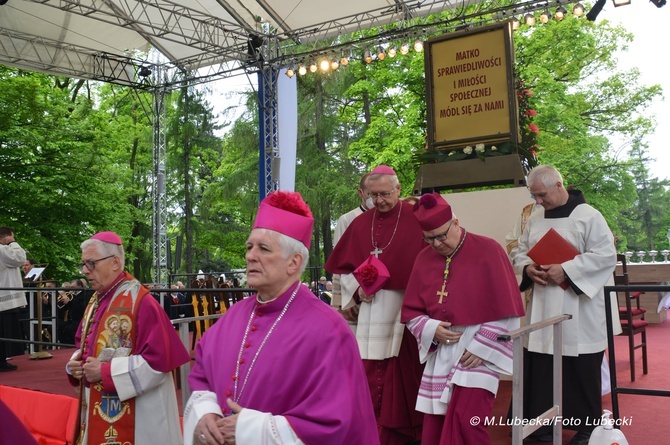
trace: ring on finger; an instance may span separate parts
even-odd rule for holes
[[[199,436],[199,440],[203,443],[206,443],[206,439],[207,440],[205,435],[201,433]]]

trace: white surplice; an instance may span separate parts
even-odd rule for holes
[[[558,285],[534,285],[533,295],[528,309],[531,323],[564,314],[572,314],[572,319],[563,322],[563,356],[572,356],[600,352],[607,348],[605,308],[603,286],[613,282],[613,273],[616,262],[616,251],[612,234],[603,216],[588,204],[579,204],[568,217],[558,218],[544,218],[544,208],[537,209],[530,217],[526,228],[520,238],[518,250],[512,261],[517,271],[522,272],[525,266],[533,264],[533,260],[527,256],[528,250],[538,242],[550,228],[554,229],[581,253],[573,259],[561,264],[569,280],[584,293],[577,295],[571,286],[564,290]],[[553,354],[553,329],[542,329],[531,333],[528,338],[527,347],[529,351],[547,354]],[[615,293],[611,297],[614,305],[612,309],[614,333],[621,333]]]
[[[458,342],[448,345],[441,343],[436,346],[433,342],[437,328],[441,322],[424,315],[415,318],[408,323],[408,329],[418,339],[420,360],[425,366],[417,399],[416,409],[421,412],[436,415],[445,415],[451,395],[453,385],[464,387],[485,389],[496,395],[498,388],[500,374],[512,374],[513,354],[512,342],[497,342],[497,336],[518,328],[520,324],[520,318],[516,317],[506,318],[498,321],[468,326],[450,326],[450,330],[463,333]],[[461,366],[459,360],[466,350],[482,359],[483,363],[478,367],[467,369]]]
[[[400,323],[400,310],[403,302],[404,290],[392,290],[382,289],[375,294],[371,303],[361,303],[355,333],[362,359],[375,360],[381,360],[398,356],[403,335],[404,324]],[[357,291],[359,284],[353,274],[341,275],[342,307],[346,307],[353,302],[353,294]]]

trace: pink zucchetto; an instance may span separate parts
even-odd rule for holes
[[[298,192],[276,191],[266,196],[261,203],[252,229],[261,228],[268,229],[278,232],[302,242],[309,249],[311,244],[312,232],[314,221],[311,211]]]
[[[413,213],[423,231],[430,231],[436,229],[450,221],[453,217],[451,207],[443,197],[439,193],[435,193],[422,195],[418,202],[414,204]]]
[[[96,239],[105,242],[117,245],[123,245],[122,240],[116,233],[109,231],[102,232],[98,232],[89,239]]]
[[[369,173],[372,175],[378,174],[387,175],[396,175],[396,172],[390,167],[386,165],[380,165],[376,167]]]

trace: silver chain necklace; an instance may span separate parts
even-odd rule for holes
[[[381,254],[385,249],[389,247],[395,236],[399,223],[400,218],[402,211],[402,204],[399,202],[396,204],[400,206],[398,211],[398,215],[393,233],[387,245],[380,249],[376,244],[374,237],[374,223],[377,211],[376,206],[373,215],[371,229],[371,242],[374,249],[369,254],[374,255],[378,258],[379,254]]]
[[[279,322],[283,317],[293,300],[301,286],[299,282],[286,304],[261,343],[253,358],[238,394],[238,387],[240,364],[247,338],[249,332],[253,321],[256,310],[252,310],[241,344],[235,369],[233,398],[234,402],[239,402],[253,368],[266,342]]]

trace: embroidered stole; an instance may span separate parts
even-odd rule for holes
[[[90,394],[88,408],[88,445],[133,445],[135,441],[135,397],[125,401],[120,401],[116,392],[109,392],[104,390],[101,382],[90,384]],[[95,354],[97,358],[103,349],[110,348],[116,350],[115,357],[119,356],[118,352],[122,352],[121,356],[129,356],[136,341],[136,319],[137,309],[142,299],[149,292],[137,280],[133,279],[122,283],[115,293],[106,311],[101,318],[97,328],[96,336]]]

